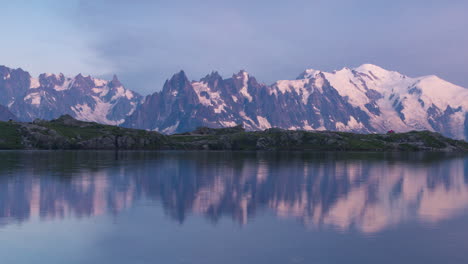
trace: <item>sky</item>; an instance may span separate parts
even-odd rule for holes
[[[0,65],[16,68],[20,67],[34,75],[45,72],[56,73],[62,72],[71,76],[81,73],[109,79],[115,73],[126,87],[146,95],[161,90],[165,80],[183,69],[191,80],[197,80],[216,69],[225,79],[242,69],[256,77],[258,81],[268,84],[280,79],[294,79],[307,68],[329,71],[371,63],[412,76],[434,75],[468,88],[468,0],[290,0],[286,1],[248,0],[225,1],[221,0],[188,1],[176,0],[167,1],[125,0],[14,0],[0,0],[1,17]]]

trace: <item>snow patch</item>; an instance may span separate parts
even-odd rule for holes
[[[354,69],[355,71],[364,73],[369,74],[373,78],[377,77],[378,78],[381,76],[386,76],[390,71],[384,69],[376,65],[370,64],[364,64]]]
[[[363,106],[369,102],[369,99],[366,95],[366,89],[359,78],[360,77],[355,77],[351,70],[347,69],[343,69],[343,70],[332,73],[324,73],[325,78],[329,81],[330,85],[337,90],[340,95],[344,97],[345,96],[349,98],[349,102],[354,106]]]
[[[460,106],[468,110],[468,89],[452,84],[435,76],[428,76],[419,78],[419,81],[416,86],[422,90],[423,100],[432,103],[441,109],[446,109],[449,104],[452,108],[456,108]]]
[[[224,127],[233,127],[237,125],[234,121],[220,121],[219,123]]]
[[[67,77],[62,85],[56,85],[54,86],[54,90],[58,91],[62,91],[67,90],[71,87],[74,81],[74,79],[68,78]]]
[[[212,108],[215,113],[219,114],[223,112],[224,111],[225,112],[226,105],[224,101],[221,97],[220,92],[216,91],[216,92],[212,91],[208,84],[204,82],[195,82],[191,84],[193,88],[198,97],[200,103],[205,106],[210,107]]]
[[[244,122],[244,125],[249,127],[256,126],[256,124],[252,119],[248,117],[244,111],[240,111],[239,113],[240,117],[244,119],[244,120],[249,122],[250,123]]]
[[[264,117],[260,116],[257,116],[257,117],[259,128],[263,130],[268,129],[272,127],[268,120]]]
[[[167,134],[171,134],[175,132],[178,127],[180,122],[178,120],[175,124],[162,130],[162,133]]]
[[[119,99],[123,97],[126,97],[126,93],[127,91],[124,87],[120,86],[115,89],[115,93],[110,100],[111,101],[117,101],[115,100]]]
[[[362,123],[357,121],[353,116],[350,116],[350,119],[347,124],[348,128],[353,130],[357,130],[363,128],[364,128],[364,127]]]
[[[107,96],[106,95],[109,93],[110,89],[108,86],[103,86],[105,87],[98,87],[100,88],[96,87],[91,90],[96,94],[97,94],[101,97]]]
[[[35,89],[40,87],[41,86],[40,82],[38,78],[32,78],[31,76],[30,81],[30,89]]]
[[[317,76],[314,80],[314,84],[316,88],[320,89],[319,90],[323,92],[323,86],[325,85],[325,81],[323,77],[319,76]]]
[[[192,85],[192,86],[198,97],[199,101],[202,105],[208,106],[212,106],[211,99],[203,95],[200,94],[203,92],[204,92],[209,95],[211,91],[207,84],[203,82],[194,82]]]
[[[321,71],[312,69],[307,69],[307,71],[306,69],[302,75],[304,79],[316,78],[319,73],[320,75]]]
[[[93,79],[93,81],[96,87],[102,87],[107,85],[108,83],[108,81],[100,79]]]
[[[283,94],[287,93],[288,92],[296,91],[297,94],[300,94],[300,91],[308,84],[310,80],[308,79],[302,79],[300,80],[281,80],[276,82],[274,86],[275,87]]]
[[[25,102],[30,101],[30,104],[37,106],[39,106],[41,103],[41,94],[39,92],[35,92],[27,95],[24,99]]]
[[[282,94],[294,92],[298,95],[301,95],[303,104],[306,104],[310,95],[313,91],[313,88],[309,86],[310,79],[301,79],[299,80],[281,80],[276,82],[273,87],[270,91],[270,94],[274,94],[277,95],[277,91],[281,92]]]
[[[344,123],[340,122],[336,122],[335,126],[338,131],[358,131],[365,128],[363,124],[362,123],[357,121],[353,116],[350,116],[350,120],[348,121],[346,125]]]
[[[312,126],[310,126],[308,120],[304,120],[306,121],[303,121],[303,129],[306,130],[310,130],[308,131],[313,130]]]
[[[243,77],[243,85],[239,92],[246,98],[247,98],[249,102],[252,102],[253,99],[251,95],[249,94],[248,89],[248,83],[249,77],[248,73],[244,71],[243,73],[242,71]]]
[[[118,125],[124,122],[124,120],[109,120],[106,115],[112,110],[113,104],[107,102],[103,102],[100,98],[96,96],[92,96],[96,103],[94,109],[87,104],[78,104],[69,108],[75,113],[77,119],[85,121],[101,123],[113,125]]]
[[[129,100],[133,99],[134,97],[134,93],[132,91],[128,90],[126,90],[125,95],[125,97]]]

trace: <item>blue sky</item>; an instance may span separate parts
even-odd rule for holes
[[[364,63],[372,63],[413,76],[434,74],[468,88],[468,1],[448,0],[441,1],[421,0],[319,0],[259,1],[250,0],[224,1],[207,0],[203,1],[87,0],[74,0],[8,1],[0,0],[2,35],[0,43],[0,64],[12,67],[21,67],[35,75],[44,72],[62,72],[68,75],[80,73],[108,77],[115,72],[128,88],[147,94],[161,89],[164,80],[183,68],[191,79],[198,79],[215,69],[225,77],[244,68],[262,82],[271,83],[276,80],[294,78],[307,68],[331,70],[357,66]]]

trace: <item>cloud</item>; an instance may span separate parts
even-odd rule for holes
[[[449,4],[438,1],[385,1],[355,0],[309,1],[301,0],[276,3],[269,1],[144,1],[104,0],[100,1],[82,0],[77,3],[75,14],[72,18],[89,40],[90,47],[97,55],[99,60],[105,61],[120,77],[128,87],[146,94],[161,89],[163,81],[182,68],[195,80],[214,70],[218,70],[226,77],[240,69],[246,69],[260,80],[268,83],[278,79],[294,78],[307,67],[329,70],[370,62],[411,75],[438,74],[450,81],[468,86],[466,78],[468,37],[465,31],[468,20],[465,16],[468,5],[460,1],[453,1]]]

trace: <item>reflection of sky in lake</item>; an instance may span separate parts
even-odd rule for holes
[[[191,221],[191,215],[201,215],[215,223],[231,218],[238,224],[247,225],[260,214],[272,214],[280,218],[296,219],[309,229],[332,229],[342,231],[355,230],[365,233],[374,233],[408,222],[416,221],[426,225],[433,225],[462,213],[468,206],[468,160],[461,157],[447,157],[441,154],[413,154],[409,155],[385,154],[309,154],[291,153],[287,154],[221,153],[162,153],[138,152],[118,154],[110,153],[43,152],[35,153],[0,152],[0,222],[4,225],[27,222],[32,219],[49,220],[92,217],[100,215],[117,215],[139,203],[161,208],[167,216],[182,224]]]

